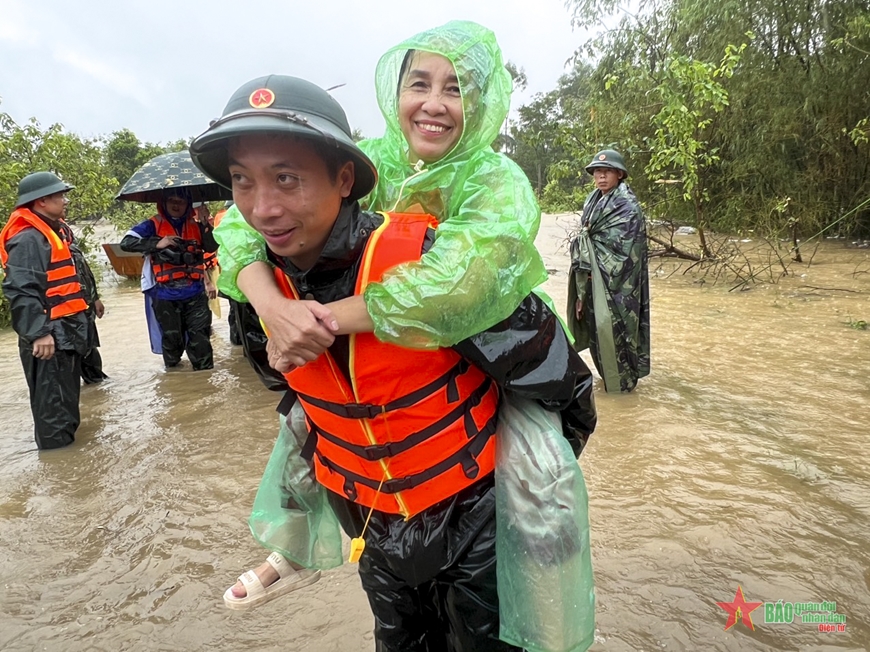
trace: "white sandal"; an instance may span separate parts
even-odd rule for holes
[[[277,552],[272,552],[266,560],[279,575],[279,579],[265,588],[259,578],[253,570],[248,570],[238,578],[246,589],[246,596],[239,598],[232,594],[232,586],[226,590],[223,597],[225,605],[230,609],[239,610],[247,610],[272,600],[285,594],[310,585],[318,581],[321,575],[320,570],[312,569],[294,569],[288,561]]]

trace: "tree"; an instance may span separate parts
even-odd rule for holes
[[[575,56],[592,67],[588,92],[561,115],[558,141],[565,150],[565,158],[550,165],[550,184],[563,167],[575,167],[578,150],[590,155],[597,147],[611,142],[628,155],[633,172],[632,184],[638,195],[655,205],[664,195],[667,217],[687,223],[701,222],[718,231],[737,232],[814,234],[836,222],[840,228],[870,232],[870,212],[865,208],[849,213],[870,195],[870,7],[867,0],[747,0],[711,3],[701,0],[639,0],[634,13],[624,12],[616,0],[568,0],[575,26],[602,26],[600,33],[579,48]],[[654,183],[663,174],[684,180],[682,199]],[[722,67],[722,52],[741,57],[727,72]],[[840,215],[850,213],[848,222],[837,222]],[[563,138],[566,133],[575,133],[574,141]],[[732,49],[746,43],[744,51]]]
[[[709,201],[708,174],[711,167],[719,161],[718,148],[711,145],[714,116],[728,106],[728,94],[719,79],[730,78],[746,45],[739,48],[729,45],[719,66],[681,56],[669,58],[664,68],[662,77],[656,90],[661,99],[661,108],[650,120],[655,132],[647,140],[652,155],[644,171],[650,176],[658,176],[664,173],[678,173],[682,186],[684,199],[691,202],[694,212],[694,223],[698,230],[702,253],[707,259],[713,256],[706,239],[705,205]]]
[[[555,90],[535,95],[530,103],[518,109],[518,119],[511,123],[511,149],[507,152],[527,174],[545,208],[551,210],[569,210],[581,203],[584,148],[585,142],[585,122],[582,107],[588,96],[591,67],[581,62],[577,62],[571,72],[561,77]]]
[[[60,123],[43,130],[34,118],[21,127],[6,114],[0,112],[0,224],[4,224],[12,210],[17,194],[17,185],[21,178],[34,171],[45,170],[54,172],[76,188],[68,210],[68,220],[72,222],[101,216],[110,204],[118,186],[117,181],[108,175],[103,163],[101,146],[98,140],[82,139],[74,134],[66,133]]]

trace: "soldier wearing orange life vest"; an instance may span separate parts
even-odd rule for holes
[[[538,333],[539,320],[548,316],[551,327],[559,324],[540,299],[531,294],[521,320],[533,355],[490,365],[486,351],[497,350],[514,323],[494,325],[493,340],[462,342],[453,349],[413,350],[383,343],[370,333],[349,334],[347,316],[334,301],[357,297],[389,267],[419,258],[433,243],[435,221],[428,216],[367,213],[356,202],[373,188],[378,176],[371,161],[354,145],[344,112],[328,93],[301,79],[273,75],[247,83],[234,94],[221,117],[190,145],[193,162],[210,177],[233,189],[235,203],[247,222],[264,237],[275,275],[286,297],[331,304],[337,322],[329,327],[335,334],[325,353],[286,373],[285,411],[298,399],[305,412],[311,433],[303,454],[311,458],[317,480],[328,489],[329,502],[347,535],[366,541],[359,563],[360,576],[374,614],[376,646],[380,652],[410,652],[435,649],[502,652],[519,649],[500,641],[495,563],[495,503],[493,471],[499,383],[533,398],[547,398],[557,410],[573,400],[578,387],[586,387],[585,414],[576,429],[588,435],[595,423],[590,373],[569,347],[561,327]],[[268,586],[251,572],[246,597],[235,597],[230,588],[223,598],[231,608],[246,608],[316,581],[319,575],[272,554],[278,580]]]
[[[286,374],[287,382],[302,404],[316,438],[314,461],[317,480],[331,490],[360,505],[409,518],[460,492],[493,472],[498,389],[492,379],[451,349],[414,350],[380,342],[372,333],[356,334],[348,344],[347,376],[337,372],[340,366],[330,352]],[[420,258],[428,232],[436,226],[430,215],[383,215],[383,222],[368,238],[357,274],[354,294],[361,294],[369,282],[378,282],[384,271],[400,263]],[[298,299],[298,291],[279,266],[276,270],[277,282],[287,296]]]
[[[125,235],[120,244],[122,250],[141,253],[147,257],[143,273],[143,290],[146,296],[146,311],[151,308],[160,330],[159,349],[154,345],[152,332],[152,350],[162,353],[165,367],[169,369],[178,365],[185,351],[194,370],[212,369],[213,365],[213,354],[210,338],[211,317],[205,285],[203,252],[214,252],[217,248],[210,224],[196,222],[193,218],[190,196],[184,188],[166,190],[157,207],[157,215],[136,225]]]
[[[49,172],[36,172],[23,178],[19,184],[19,194],[14,211],[0,234],[0,259],[4,269],[3,292],[10,304],[13,327],[19,337],[19,352],[30,393],[36,444],[39,449],[59,448],[71,444],[80,421],[79,405],[81,361],[88,344],[87,304],[69,246],[68,231],[62,228],[68,202],[66,193],[74,188]]]

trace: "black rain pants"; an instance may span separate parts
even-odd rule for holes
[[[495,548],[495,496],[493,479],[490,475],[406,521],[403,516],[374,511],[365,534],[366,546],[359,563],[359,574],[375,618],[376,652],[505,652],[521,649],[498,640],[499,624]],[[329,491],[330,501],[345,532],[352,537],[360,536],[369,510]]]
[[[81,355],[73,351],[57,350],[50,360],[41,360],[33,356],[31,347],[19,346],[20,357],[29,389],[31,409],[34,422],[34,431],[36,444],[39,449],[53,449],[63,447],[73,443],[75,433],[80,423],[79,403],[81,386]]]
[[[162,347],[164,364],[167,368],[176,366],[180,362],[182,354],[186,351],[194,370],[213,369],[213,352],[210,340],[211,315],[206,294],[204,292],[188,300],[176,301],[155,298],[152,303],[156,318],[162,329]]]

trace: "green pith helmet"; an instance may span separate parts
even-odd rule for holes
[[[623,157],[619,152],[611,149],[599,151],[594,157],[591,162],[587,165],[585,169],[590,175],[595,168],[609,168],[623,171],[625,175],[624,179],[628,177],[628,171],[625,165]]]
[[[68,185],[53,173],[45,171],[41,171],[27,175],[19,182],[18,191],[18,197],[14,208],[18,208],[31,202],[46,196],[60,192],[66,192],[75,188],[74,186]]]
[[[247,82],[234,93],[227,104],[221,117],[191,143],[190,154],[197,167],[214,180],[229,188],[231,184],[227,160],[227,150],[229,139],[240,135],[267,133],[283,133],[305,138],[343,150],[354,163],[355,179],[349,198],[355,200],[367,195],[376,184],[377,173],[373,163],[354,143],[344,110],[328,92],[305,80],[283,75],[270,75]]]

